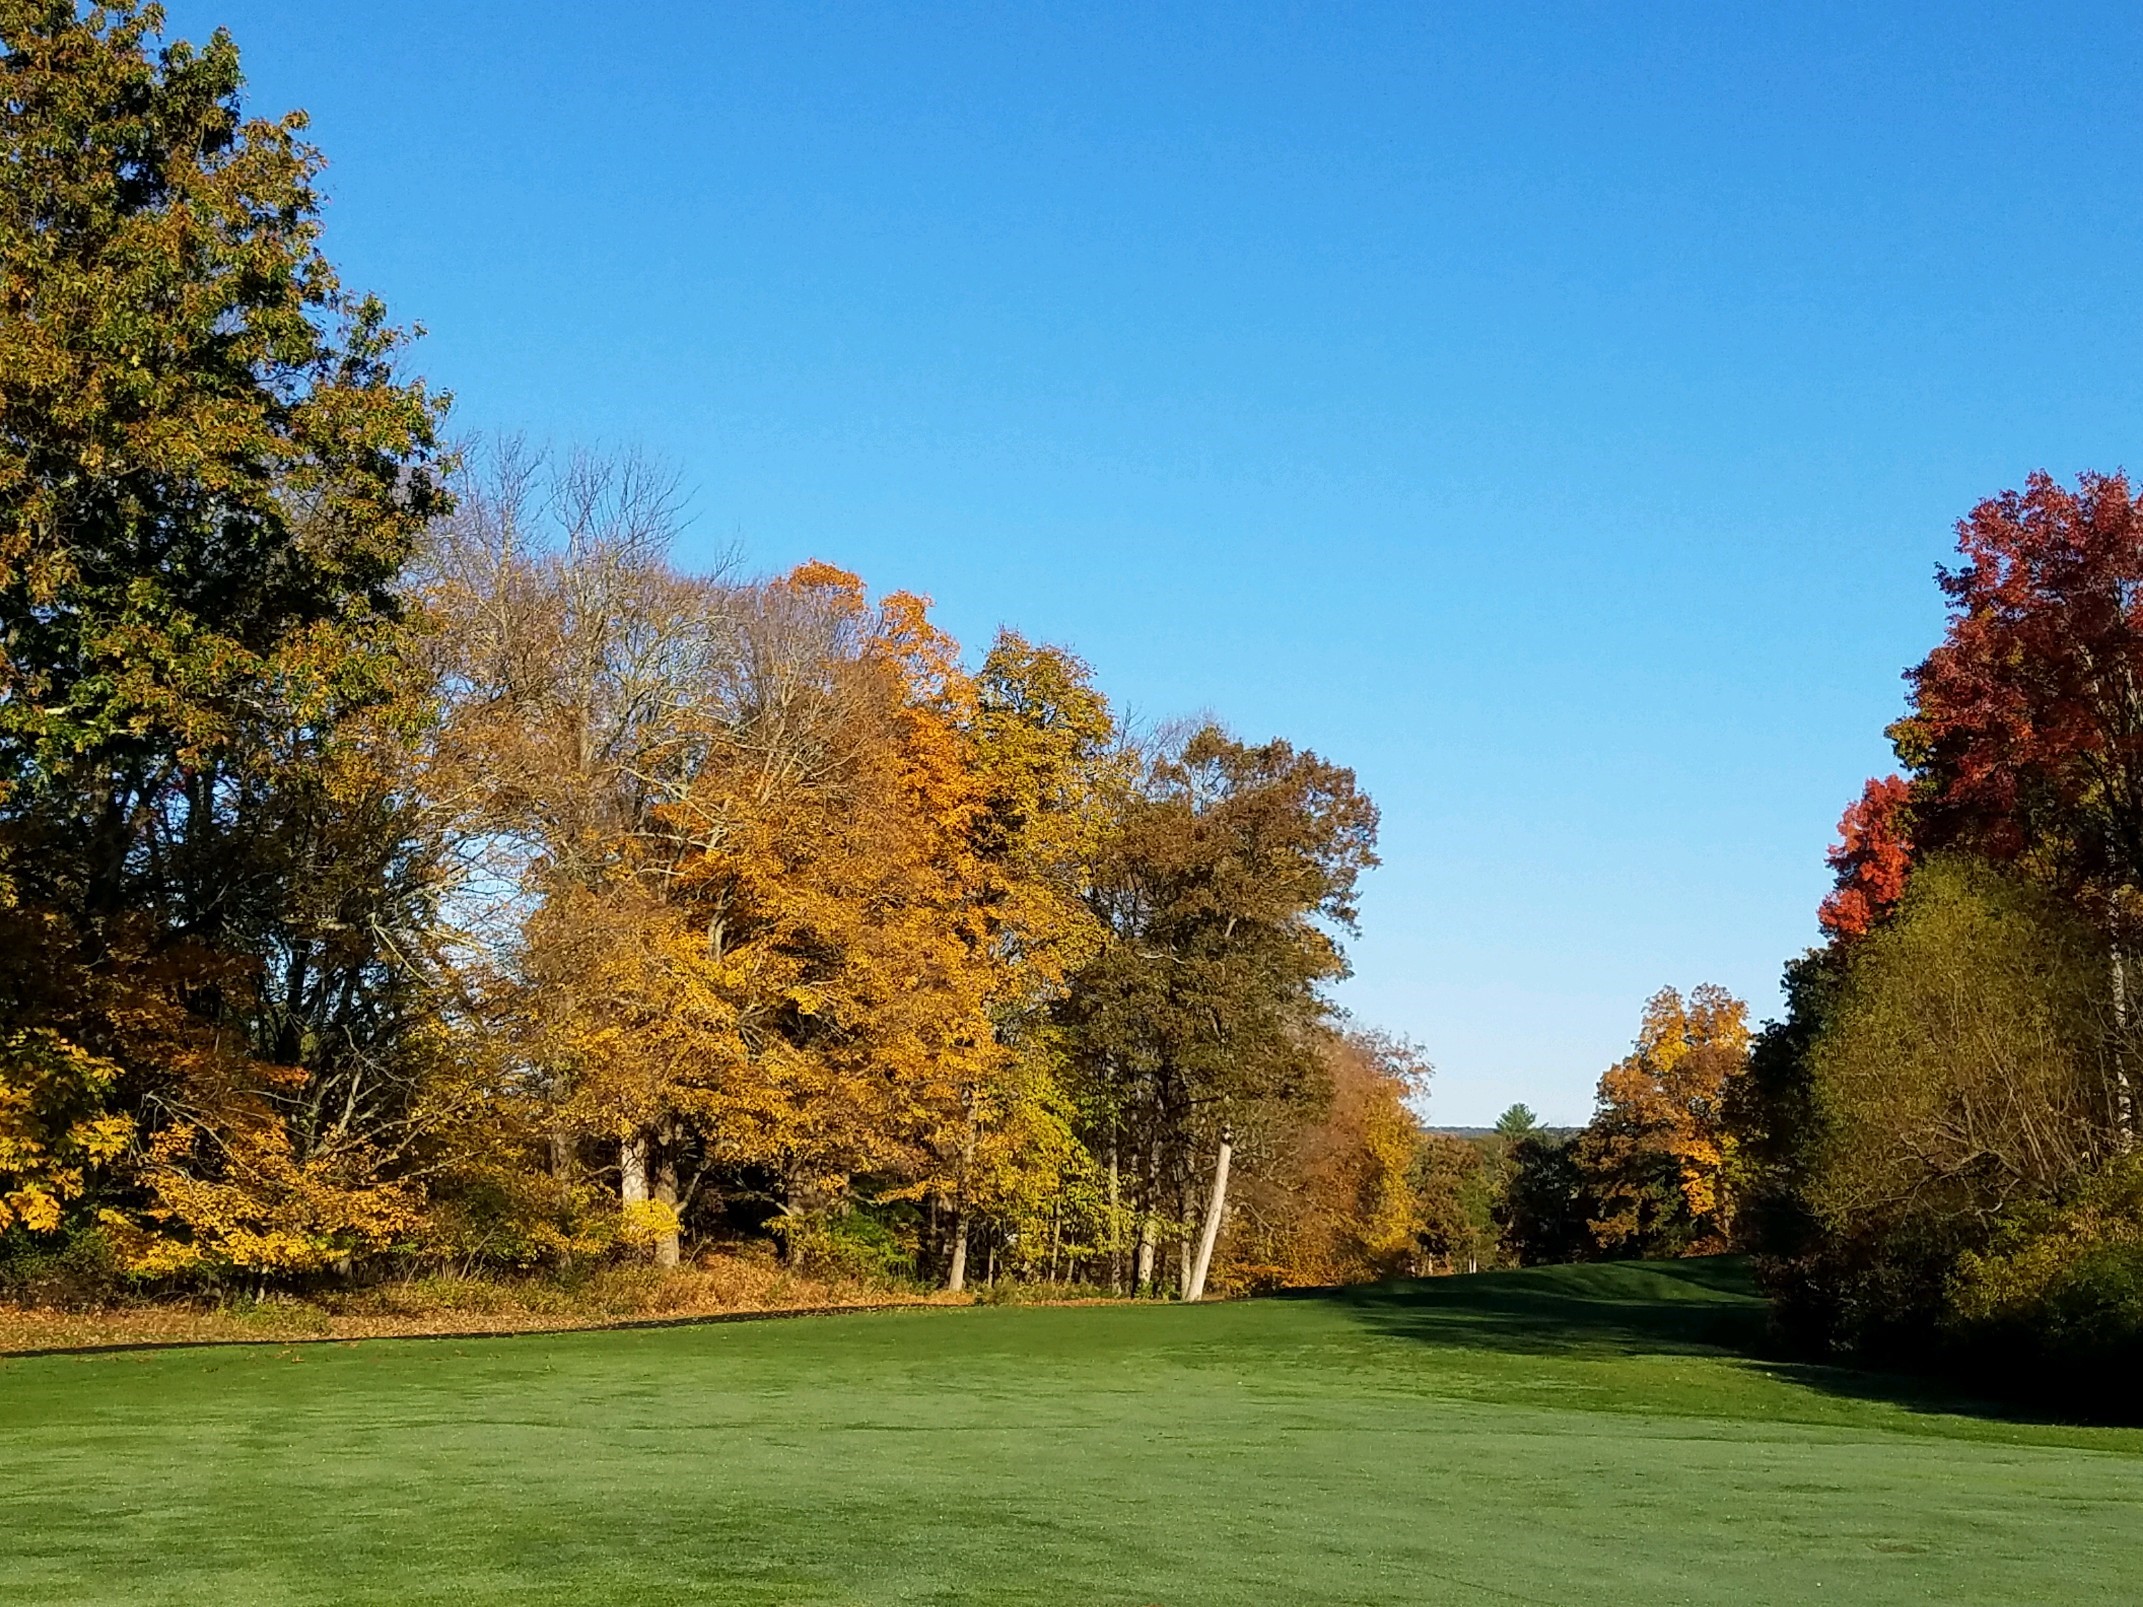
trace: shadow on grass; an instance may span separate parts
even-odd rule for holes
[[[1613,1356],[1644,1353],[1751,1352],[1764,1343],[1768,1311],[1743,1259],[1721,1257],[1670,1262],[1586,1264],[1358,1286],[1319,1292],[1316,1297],[1345,1307],[1366,1324],[1385,1333],[1439,1345],[1530,1354]]]
[[[1583,1264],[1297,1292],[1274,1298],[1312,1298],[1339,1306],[1379,1333],[1437,1346],[1546,1357],[1722,1356],[1759,1364],[1768,1375],[1831,1395],[1888,1404],[1919,1412],[2044,1425],[2105,1423],[2108,1418],[1998,1398],[1937,1376],[1880,1372],[1812,1362],[1789,1351],[1772,1331],[1768,1307],[1745,1258],[1725,1256],[1674,1261]]]

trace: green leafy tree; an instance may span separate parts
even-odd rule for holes
[[[2105,940],[2053,895],[1981,861],[1941,853],[1921,861],[1894,916],[1856,943],[1805,1057],[1810,1112],[1803,1197],[1815,1227],[1807,1250],[1779,1276],[1793,1323],[1833,1344],[1879,1349],[1925,1343],[1946,1319],[1958,1257],[1987,1247],[2003,1223],[2063,1197],[2118,1151],[2113,1053],[2117,1028],[2104,994]]]
[[[1337,933],[1353,929],[1357,876],[1374,862],[1375,810],[1347,770],[1280,741],[1250,746],[1209,725],[1154,763],[1111,834],[1090,895],[1105,932],[1099,951],[1077,976],[1064,1016],[1088,1084],[1133,1135],[1140,1154],[1138,1282],[1150,1285],[1158,1240],[1166,1234],[1178,1243],[1178,1289],[1198,1287],[1192,1237],[1207,1153],[1215,1157],[1203,1215],[1216,1225],[1224,1203],[1225,1167],[1237,1139],[1263,1144],[1279,1113],[1327,1093],[1321,1059],[1322,985],[1346,973]]]
[[[1596,1258],[1598,1251],[1590,1225],[1599,1205],[1578,1155],[1579,1138],[1572,1136],[1557,1137],[1544,1132],[1525,1137],[1511,1148],[1511,1171],[1495,1210],[1503,1255],[1520,1266],[1566,1263]]]
[[[1495,1135],[1507,1144],[1514,1144],[1532,1135],[1540,1129],[1537,1115],[1524,1103],[1515,1103],[1499,1116],[1493,1128]]]
[[[123,1067],[110,1096],[161,1131],[142,1176],[263,1190],[306,1203],[283,1261],[337,1253],[332,1194],[374,1168],[388,1107],[406,1108],[407,1080],[381,1074],[408,1019],[409,969],[390,939],[423,924],[429,882],[404,754],[424,700],[398,651],[397,579],[419,533],[444,505],[434,482],[441,400],[395,371],[402,338],[376,300],[346,294],[319,248],[318,153],[302,141],[303,118],[247,119],[236,47],[219,31],[204,47],[159,42],[161,11],[131,3],[79,12],[71,0],[0,0],[0,890],[0,1042],[60,1042]],[[186,1209],[166,1202],[157,1221],[185,1238]]]

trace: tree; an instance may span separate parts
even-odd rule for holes
[[[1356,878],[1374,861],[1375,810],[1347,770],[1280,742],[1249,746],[1208,725],[1153,761],[1110,838],[1089,895],[1106,934],[1097,954],[1078,974],[1064,1017],[1094,1099],[1132,1130],[1140,1150],[1138,1283],[1150,1284],[1158,1241],[1165,1233],[1178,1243],[1177,1289],[1188,1295],[1195,1284],[1191,1236],[1199,1150],[1219,1158],[1222,1143],[1267,1142],[1260,1129],[1322,1092],[1318,1032],[1325,1009],[1319,988],[1346,970],[1335,932],[1353,929]],[[1223,1190],[1210,1189],[1209,1211],[1225,1210]]]
[[[1673,988],[1664,988],[1647,1003],[1633,1053],[1602,1074],[1595,1117],[1579,1141],[1577,1156],[1600,1206],[1591,1229],[1603,1251],[1657,1255],[1717,1253],[1731,1242],[1733,1202],[1728,1182],[1734,1141],[1724,1119],[1729,1090],[1745,1067],[1749,1039],[1744,1003],[1708,983],[1693,990],[1687,1001]]]
[[[1512,1172],[1495,1213],[1500,1227],[1502,1254],[1519,1266],[1559,1264],[1597,1258],[1598,1251],[1591,1225],[1599,1206],[1590,1191],[1587,1174],[1578,1162],[1578,1139],[1539,1133],[1521,1140],[1511,1149]]]
[[[1905,774],[1871,782],[1845,817],[1829,860],[1839,880],[1819,913],[1829,943],[1787,969],[1788,1016],[1761,1035],[1732,1123],[1746,1154],[1749,1233],[1791,1318],[1834,1341],[1861,1342],[1916,1322],[1914,1346],[1924,1349],[1953,1300],[1961,1263],[2012,1208],[2035,1220],[2049,1190],[2077,1188],[2135,1143],[2129,998],[2143,852],[2143,716],[2135,677],[2143,652],[2143,513],[2124,476],[2083,475],[2071,489],[2037,473],[2022,488],[1982,501],[1957,527],[1960,562],[1937,575],[1950,609],[1942,641],[1909,673],[1910,709],[1889,730]]]
[[[1910,1219],[1983,1224],[2017,1196],[2049,1197],[2110,1153],[2113,1139],[2112,1024],[2098,980],[2104,974],[2096,935],[2047,894],[1980,862],[1947,854],[1922,862],[1894,922],[1866,938],[1808,1055],[1820,1140],[1812,1191],[1813,1205],[1834,1233],[1861,1233]]]
[[[1962,848],[1999,861],[2026,860],[2049,880],[2080,895],[2097,912],[2111,916],[2143,878],[2143,512],[2123,476],[2083,475],[2072,492],[2041,472],[2022,490],[1981,502],[1958,527],[1961,567],[1939,572],[1951,613],[1943,642],[1910,675],[1914,709],[1892,730],[1901,755],[1915,772],[1919,832],[1927,848]]]
[[[1787,1006],[1783,1019],[1767,1022],[1752,1039],[1746,1072],[1729,1083],[1724,1099],[1725,1125],[1735,1147],[1738,1174],[1735,1236],[1741,1247],[1775,1263],[1805,1254],[1821,1232],[1807,1195],[1820,1133],[1809,1056],[1834,1007],[1855,946],[1836,942],[1807,952],[1786,965],[1781,986]]]
[[[1524,1103],[1514,1103],[1498,1117],[1493,1129],[1497,1137],[1508,1144],[1514,1144],[1536,1133],[1540,1125],[1536,1114]]]
[[[1498,1231],[1494,1216],[1507,1183],[1507,1160],[1483,1144],[1450,1134],[1424,1133],[1411,1175],[1420,1219],[1419,1243],[1431,1269],[1471,1272],[1496,1264]]]
[[[1326,1093],[1265,1145],[1253,1145],[1228,1235],[1226,1277],[1232,1287],[1322,1286],[1391,1276],[1413,1270],[1423,1230],[1423,1208],[1417,1182],[1421,1154],[1433,1138],[1424,1134],[1412,1107],[1426,1092],[1431,1069],[1412,1046],[1375,1031],[1330,1032],[1323,1045]]]
[[[1789,1020],[1767,1030],[1754,1058],[1752,1113],[1741,1116],[1760,1157],[1753,1174],[1761,1264],[1788,1328],[1815,1342],[1890,1359],[1928,1359],[1951,1346],[1973,1256],[1997,1244],[2031,1262],[2030,1237],[2055,1221],[2053,1208],[2101,1172],[2122,1147],[2117,1095],[2122,1029],[2105,991],[2105,938],[2055,891],[1966,853],[1923,853],[1896,912],[1860,939],[1811,956],[1789,972]]]
[[[345,294],[318,246],[317,153],[302,141],[303,119],[246,120],[230,38],[156,48],[158,10],[7,0],[0,12],[0,722],[0,1043],[0,1086],[34,1084],[59,1062],[116,1066],[101,1096],[135,1123],[131,1193],[110,1197],[146,1265],[305,1269],[379,1242],[404,1197],[380,1176],[407,1143],[412,1021],[422,968],[396,939],[424,926],[435,867],[395,753],[424,696],[403,655],[395,581],[420,532],[447,504],[437,485],[440,400],[396,371],[403,339],[376,300]],[[254,1226],[223,1231],[232,1209]]]
[[[971,885],[978,918],[973,932],[990,965],[988,1008],[998,1054],[976,1063],[978,1075],[952,1088],[929,1144],[937,1164],[920,1188],[947,1201],[953,1225],[945,1264],[948,1289],[964,1287],[972,1221],[979,1213],[1008,1235],[1037,1232],[1045,1209],[1054,1241],[1063,1241],[1065,1186],[1085,1155],[1073,1130],[1063,1034],[1053,1015],[1074,971],[1099,947],[1101,929],[1085,900],[1124,771],[1115,722],[1086,665],[1061,649],[1034,646],[1013,632],[1000,632],[960,708],[981,801],[964,845],[961,873]],[[1091,1225],[1113,1250],[1121,1229],[1113,1211],[1119,1161],[1110,1151],[1110,1214]]]
[[[1893,910],[1903,895],[1912,857],[1910,801],[1911,789],[1895,775],[1866,782],[1861,798],[1848,808],[1840,822],[1840,839],[1826,857],[1838,880],[1819,908],[1818,921],[1825,931],[1845,941],[1862,936]]]

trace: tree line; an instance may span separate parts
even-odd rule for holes
[[[1332,1009],[1378,817],[1349,770],[1283,741],[1247,742],[1208,722],[1132,732],[1073,653],[1004,631],[975,663],[932,620],[927,600],[813,561],[772,579],[681,566],[678,483],[642,457],[450,438],[446,397],[408,372],[408,338],[376,299],[345,291],[319,245],[318,156],[299,117],[249,118],[233,43],[163,43],[155,7],[0,0],[0,1268],[66,1268],[145,1290],[296,1286],[419,1265],[500,1271],[623,1256],[671,1266],[703,1246],[749,1241],[961,1287],[1002,1277],[1175,1293],[1367,1275],[1410,1264],[1420,1061]]]

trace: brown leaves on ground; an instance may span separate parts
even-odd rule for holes
[[[0,1305],[0,1354],[105,1347],[543,1332],[630,1323],[895,1306],[970,1303],[971,1297],[919,1292],[859,1280],[815,1277],[783,1267],[765,1255],[708,1255],[692,1267],[666,1272],[643,1266],[609,1267],[571,1283],[543,1279],[425,1277],[339,1294],[225,1305],[145,1303],[85,1312]]]

